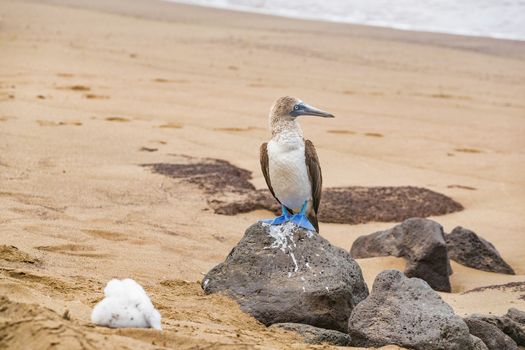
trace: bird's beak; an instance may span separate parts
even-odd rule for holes
[[[294,111],[292,112],[292,116],[296,116],[295,117],[303,115],[313,116],[317,116],[327,118],[334,118],[334,115],[306,104],[304,103],[299,103],[294,107]]]

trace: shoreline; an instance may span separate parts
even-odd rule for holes
[[[351,21],[342,19],[318,18],[311,16],[303,16],[287,13],[280,13],[274,10],[231,5],[206,5],[183,0],[157,0],[160,1],[165,1],[180,4],[192,6],[244,13],[251,13],[306,21],[323,22],[355,25],[369,27],[375,27],[385,29],[390,29],[407,32],[415,32],[423,34],[438,34],[485,39],[506,40],[516,42],[525,42],[525,38],[513,38],[494,35],[486,35],[462,32],[456,32],[434,29],[408,28],[408,25],[398,24],[377,24]]]
[[[78,0],[43,0],[42,3],[97,11],[152,20],[179,22],[213,23],[241,28],[261,29],[267,28],[270,22],[275,30],[315,31],[320,29],[333,35],[345,35],[380,40],[394,41],[442,47],[491,54],[493,55],[525,59],[525,40],[505,39],[488,37],[425,31],[409,30],[363,24],[298,18],[247,11],[239,11],[231,9],[173,2],[168,0],[154,0],[158,3],[153,6],[150,0],[129,0],[127,8],[111,3],[105,3],[100,1]],[[223,22],[223,16],[228,16],[231,21],[227,23]],[[29,2],[33,0],[22,0]]]

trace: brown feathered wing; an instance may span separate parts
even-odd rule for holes
[[[322,174],[320,165],[316,150],[313,144],[310,140],[305,140],[305,160],[310,181],[311,185],[311,190],[313,202],[312,207],[308,215],[309,220],[316,229],[318,233],[319,231],[317,216],[318,211],[321,199],[322,189]]]

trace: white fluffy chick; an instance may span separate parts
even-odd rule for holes
[[[160,314],[154,307],[145,291],[138,283],[131,279],[125,279],[121,280],[115,279],[111,279],[106,286],[104,290],[105,298],[95,306],[91,315],[91,320],[93,324],[114,328],[126,328],[130,327],[139,328],[153,328],[161,330],[161,318]]]

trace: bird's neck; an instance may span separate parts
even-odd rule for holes
[[[302,141],[303,139],[303,133],[301,128],[298,122],[294,120],[271,120],[270,124],[272,135],[272,140],[281,143],[288,143]]]

